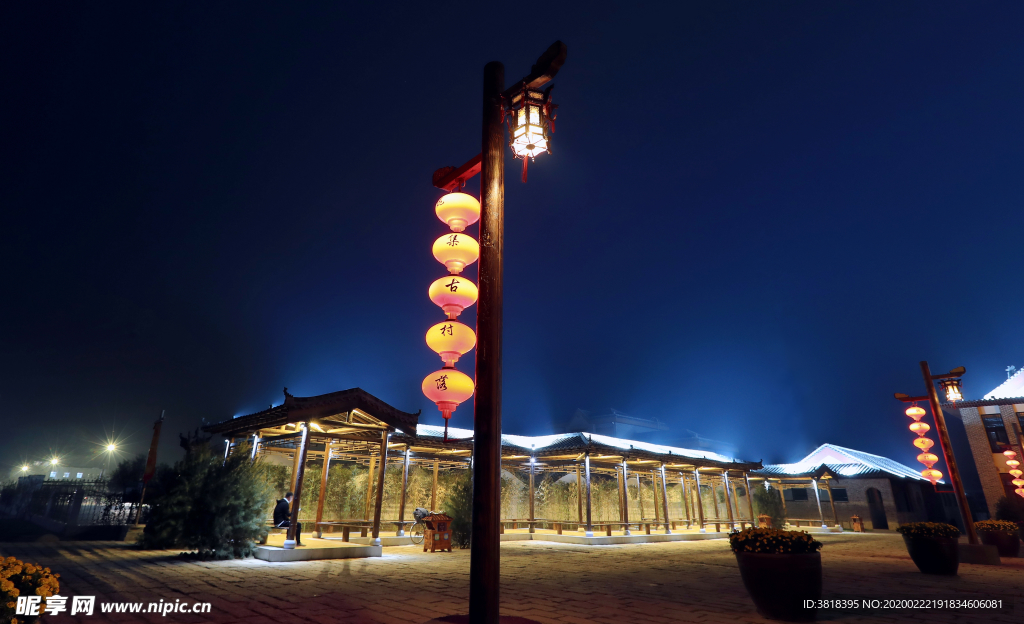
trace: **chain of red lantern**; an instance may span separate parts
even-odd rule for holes
[[[1024,473],[1019,469],[1020,463],[1016,458],[1016,452],[1012,450],[1007,450],[1002,453],[1006,458],[1005,462],[1009,470],[1009,474],[1013,477],[1012,482],[1015,487],[1016,485],[1015,493],[1024,499],[1024,479],[1021,478]]]
[[[905,414],[915,420],[908,428],[919,437],[912,442],[921,452],[917,457],[918,461],[925,465],[926,469],[921,472],[921,476],[930,481],[935,485],[943,476],[941,472],[933,468],[934,464],[938,462],[938,457],[929,451],[934,445],[934,441],[925,436],[931,428],[927,423],[921,422],[926,413],[924,409],[914,404],[906,410]]]

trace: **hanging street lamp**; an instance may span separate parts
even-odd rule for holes
[[[928,401],[931,407],[937,436],[954,493],[970,544],[980,544],[960,474],[954,457],[951,443],[935,384],[941,384],[949,401],[962,400],[962,388],[961,379],[965,372],[965,367],[954,368],[948,374],[932,375],[928,363],[923,360],[920,364],[927,394],[922,396],[911,396],[901,393],[895,393],[895,398],[905,403],[912,403],[911,407],[906,410],[906,414],[914,420],[909,428],[919,436],[913,443],[921,452],[916,458],[927,467],[921,473],[922,477],[932,482],[934,487],[944,475],[932,467],[938,461],[938,457],[930,452],[934,441],[924,436],[931,429],[928,424],[920,422],[926,411],[916,404],[920,401]]]
[[[433,172],[432,185],[447,192],[436,205],[437,216],[459,235],[450,246],[444,236],[435,241],[434,257],[448,268],[450,275],[430,286],[431,300],[442,308],[452,322],[467,305],[477,304],[474,417],[473,482],[473,511],[471,531],[469,621],[475,624],[495,624],[499,623],[501,440],[502,340],[504,213],[504,176],[505,124],[509,127],[509,144],[516,158],[524,160],[522,178],[525,183],[527,162],[541,153],[549,152],[554,109],[550,83],[566,60],[567,48],[558,40],[540,56],[528,75],[506,90],[503,66],[499,61],[486,64],[483,74],[483,113],[481,153],[459,167],[444,167]],[[427,342],[446,361],[446,367],[424,379],[423,388],[444,413],[446,399],[439,399],[436,381],[444,370],[449,376],[444,382],[464,382],[454,368],[454,354],[463,355],[468,335],[452,323],[450,334],[438,334]],[[480,173],[480,200],[474,213],[475,198],[461,191],[469,179]],[[465,286],[451,280],[464,280],[463,271],[477,259],[479,291],[468,279]],[[479,237],[471,242],[460,233],[479,219]],[[458,299],[461,292],[473,301]]]

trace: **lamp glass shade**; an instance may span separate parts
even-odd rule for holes
[[[428,289],[429,298],[445,312],[449,319],[455,319],[466,308],[476,303],[478,296],[477,286],[471,281],[464,277],[457,277],[449,275],[434,281]]]
[[[961,379],[948,379],[944,380],[940,380],[940,386],[945,390],[947,401],[954,403],[957,401],[963,400],[962,389],[962,383]]]
[[[426,343],[434,351],[439,354],[446,366],[451,366],[463,355],[475,347],[476,341],[475,332],[469,327],[459,322],[449,320],[432,326],[426,333]]]
[[[905,411],[906,415],[918,421],[926,414],[925,410],[919,406],[913,405]]]
[[[435,205],[435,212],[439,219],[447,225],[455,232],[461,232],[467,227],[477,222],[480,217],[481,210],[479,201],[474,197],[465,193],[453,192],[441,197]]]
[[[475,387],[473,380],[465,374],[453,368],[443,368],[425,377],[422,383],[421,388],[425,396],[437,405],[445,419],[449,418],[458,405],[472,397]]]
[[[541,153],[549,152],[549,120],[545,109],[547,104],[545,93],[540,91],[525,88],[514,96],[511,103],[510,124],[510,145],[517,159],[532,158]]]
[[[921,471],[921,476],[935,484],[941,479],[943,475],[940,471],[931,468]]]
[[[434,242],[432,250],[435,259],[444,265],[453,274],[459,274],[467,266],[477,261],[479,257],[479,245],[475,239],[465,233],[450,233],[440,237]]]
[[[930,438],[924,437],[919,437],[913,441],[914,446],[925,452],[929,451],[929,449],[935,444]]]
[[[921,422],[915,422],[909,425],[909,429],[913,432],[920,436],[924,435],[929,431],[931,427],[927,423]]]

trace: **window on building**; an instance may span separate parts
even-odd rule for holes
[[[833,488],[832,491],[833,497],[835,502],[849,502],[848,496],[846,488]]]
[[[81,479],[83,477],[83,473],[82,472],[78,472],[76,478]]]
[[[818,492],[821,502],[825,503],[826,502],[830,502],[828,492],[828,490],[824,488],[818,488]]]
[[[68,478],[70,477],[70,473],[69,472],[65,472],[64,474],[63,472],[63,478]]]
[[[1004,423],[1000,415],[983,416],[982,419],[986,433],[990,443],[990,448],[993,453],[1000,453],[1010,448],[1009,441]]]
[[[806,501],[809,499],[808,494],[808,489],[804,488],[790,488],[784,490],[784,497],[786,501]]]
[[[50,478],[56,478],[57,474],[55,471],[52,471],[50,474]]]

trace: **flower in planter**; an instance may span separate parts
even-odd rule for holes
[[[1017,534],[1018,528],[1017,524],[1011,521],[995,520],[980,521],[975,523],[975,527],[978,533],[991,532],[1005,533],[1012,535]]]
[[[769,554],[801,554],[817,552],[824,544],[812,538],[808,533],[801,531],[788,531],[765,528],[749,528],[742,531],[730,534],[730,546],[734,552],[743,552]]]
[[[15,624],[19,621],[14,615],[17,597],[23,594],[40,596],[44,599],[57,594],[59,590],[58,574],[52,574],[49,568],[23,562],[13,557],[0,558],[0,622],[9,622]]]
[[[915,522],[902,525],[897,528],[897,532],[907,537],[936,538],[958,538],[960,535],[960,530],[955,526],[947,523],[927,522]]]

